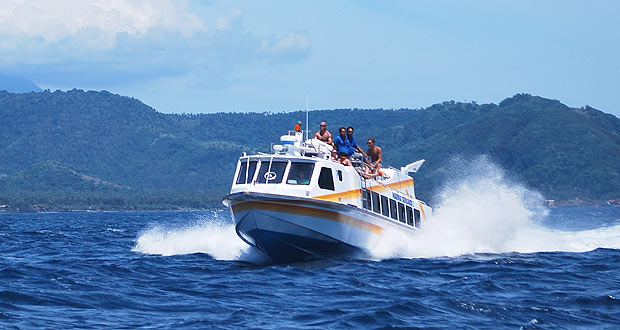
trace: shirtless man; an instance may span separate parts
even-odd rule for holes
[[[320,130],[315,133],[314,138],[326,143],[329,145],[333,145],[333,141],[332,134],[328,131],[327,130],[327,123],[323,120],[320,124]]]
[[[382,149],[378,146],[375,145],[375,139],[373,138],[369,138],[367,142],[368,147],[369,147],[366,153],[369,157],[371,161],[368,162],[370,167],[373,172],[378,173],[381,167],[382,157]]]

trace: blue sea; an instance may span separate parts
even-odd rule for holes
[[[269,264],[236,237],[228,210],[138,212],[0,213],[0,329],[51,328],[55,329],[86,328],[136,329],[141,328],[263,328],[267,329],[392,328],[522,328],[526,329],[597,328],[617,329],[620,324],[620,208],[616,207],[513,208],[503,211],[492,208],[486,216],[455,217],[448,202],[433,221],[413,237],[392,237],[372,255],[362,259],[337,258],[311,262],[285,265]]]

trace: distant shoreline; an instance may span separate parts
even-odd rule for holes
[[[604,200],[592,200],[582,199],[574,198],[576,199],[560,200],[545,200],[545,205],[549,207],[565,207],[588,206],[612,206],[610,207],[616,206],[616,207],[620,206],[620,199]]]
[[[36,205],[29,209],[12,208],[7,205],[0,205],[0,213],[36,213],[59,212],[146,212],[169,211],[202,211],[225,208],[221,203],[205,203],[210,205],[202,207],[184,207],[180,206],[171,208],[161,207],[131,208],[102,208],[92,207],[67,209],[50,207],[41,207]],[[599,201],[579,199],[572,199],[568,200],[544,200],[543,206],[554,208],[571,207],[620,207],[620,199]]]

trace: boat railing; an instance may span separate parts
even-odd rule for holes
[[[405,194],[410,197],[414,198],[416,197],[411,196],[409,192],[404,192],[397,189],[391,187],[382,183],[383,182],[376,181],[378,185],[383,187],[389,191],[396,192],[396,193]]]
[[[391,191],[403,194],[403,193],[410,197],[414,198],[416,197],[412,196],[410,192],[406,191],[404,192],[389,186],[377,180],[375,180],[376,184],[390,191]],[[386,168],[394,170],[395,174],[398,176],[398,180],[401,181],[400,174],[401,176],[401,171],[391,166],[387,166]]]
[[[301,133],[302,137],[303,137],[305,132],[307,131],[303,130],[299,131],[292,130],[288,130],[287,134],[285,135],[292,136],[296,136],[297,133]]]

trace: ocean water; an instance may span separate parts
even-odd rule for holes
[[[404,237],[391,232],[368,257],[360,259],[335,258],[305,263],[282,265],[269,264],[236,236],[228,210],[141,212],[0,213],[0,329],[50,328],[54,329],[87,328],[137,329],[142,328],[263,328],[267,329],[398,328],[433,328],[620,329],[620,207],[583,207],[545,208],[541,206],[540,195],[500,178],[487,175],[446,185],[434,215],[416,235]]]

